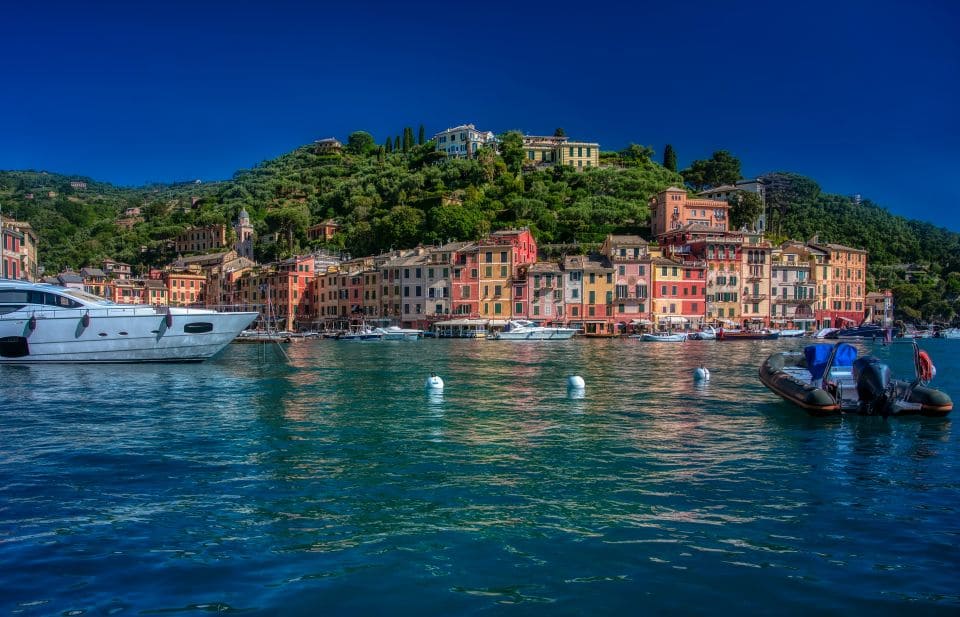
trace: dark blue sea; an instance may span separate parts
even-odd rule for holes
[[[775,397],[758,382],[757,367],[769,352],[803,346],[803,341],[644,343],[632,340],[580,340],[540,343],[427,340],[392,343],[294,341],[285,360],[271,347],[234,345],[204,364],[120,366],[0,366],[0,615],[132,615],[234,613],[253,615],[418,615],[833,614],[960,614],[960,450],[954,418],[813,418]],[[923,341],[939,368],[934,384],[960,400],[960,341]],[[873,347],[900,374],[912,370],[909,346]],[[433,371],[447,382],[442,396],[425,393],[422,382]],[[577,373],[587,381],[583,398],[567,396],[566,377]],[[691,371],[702,362],[713,372],[709,384],[694,384]]]

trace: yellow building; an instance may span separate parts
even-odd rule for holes
[[[614,293],[616,284],[614,278],[614,269],[607,258],[601,255],[569,256],[564,259],[564,299],[568,323],[573,327],[581,327],[587,336],[609,336],[615,334],[614,303]]]
[[[567,136],[523,136],[524,158],[524,167],[528,168],[545,167],[560,165],[571,167],[579,171],[599,165],[599,155],[600,147],[598,143],[592,142],[569,141]]]
[[[741,297],[743,304],[741,316],[745,326],[770,326],[770,290],[772,258],[772,247],[759,233],[744,233],[741,255],[741,280],[743,284]]]
[[[821,327],[841,327],[859,324],[865,317],[867,251],[831,243],[819,243],[818,238],[814,238],[808,244],[810,248],[818,251],[824,256],[823,263],[813,269],[813,275],[820,293],[816,318]]]
[[[477,246],[479,261],[478,265],[479,273],[479,313],[482,318],[493,319],[509,319],[512,315],[512,297],[511,293],[513,265],[511,246],[506,244],[495,244],[481,243]]]
[[[559,164],[575,168],[580,171],[586,168],[597,167],[599,164],[599,144],[590,142],[565,142],[559,149]]]

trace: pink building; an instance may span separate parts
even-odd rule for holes
[[[651,224],[652,235],[656,237],[688,225],[697,225],[715,232],[724,232],[728,230],[728,206],[725,202],[707,199],[690,199],[684,189],[672,187],[660,192],[650,200]]]
[[[651,261],[648,249],[648,243],[639,236],[631,235],[608,235],[601,248],[601,253],[605,255],[614,269],[614,292],[613,296],[614,312],[613,318],[623,329],[630,327],[635,329],[639,326],[651,325],[650,274]]]

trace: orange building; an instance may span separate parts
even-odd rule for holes
[[[814,238],[807,244],[812,248],[821,251],[825,256],[825,261],[812,271],[819,290],[816,318],[820,327],[840,327],[858,324],[863,322],[865,311],[867,251],[830,243],[819,243],[818,238]]]
[[[193,265],[183,270],[173,270],[164,272],[169,306],[188,306],[203,302],[205,288],[207,280],[206,276],[201,270],[199,266]]]
[[[684,189],[672,187],[660,192],[650,200],[651,224],[651,230],[654,237],[661,235],[688,225],[696,225],[714,232],[728,232],[728,206],[725,202],[706,199],[690,199]]]

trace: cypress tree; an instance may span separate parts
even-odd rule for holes
[[[392,138],[388,137],[384,145],[385,153],[390,154],[388,153],[392,153],[393,149],[393,142]]]
[[[404,153],[408,152],[412,145],[413,140],[412,135],[413,135],[412,128],[408,127],[404,127],[403,131],[402,144],[402,149]]]
[[[425,142],[425,129],[424,125],[421,124],[419,127],[418,136],[418,145],[423,145]]]
[[[677,158],[674,150],[671,144],[667,144],[665,147],[663,157],[663,166],[670,171],[677,172]]]
[[[401,148],[400,143],[400,137],[396,135],[394,143],[394,150],[395,152],[399,152]]]

